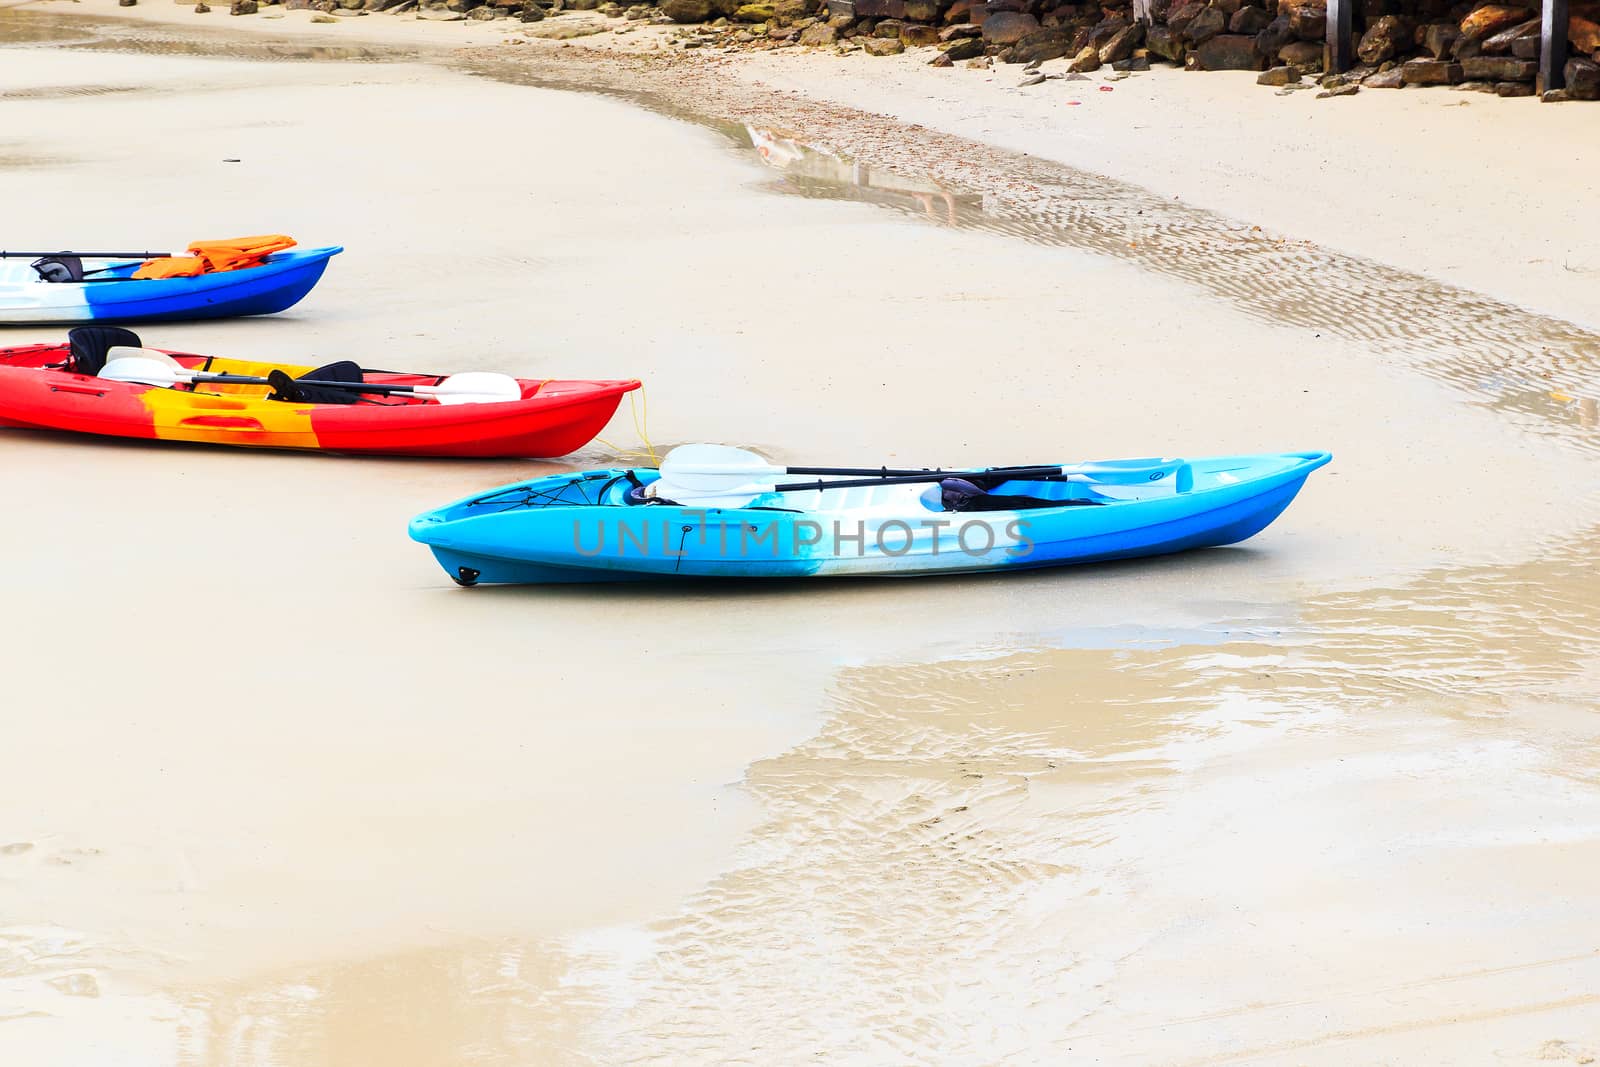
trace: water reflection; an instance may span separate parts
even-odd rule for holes
[[[825,147],[801,142],[797,138],[770,129],[746,125],[745,129],[751,145],[764,163],[782,171],[786,181],[800,189],[813,181],[837,192],[836,186],[845,186],[863,191],[862,199],[889,203],[899,196],[918,204],[926,217],[952,225],[959,222],[957,196],[933,180],[907,177],[888,171],[876,170],[863,161],[847,159]],[[968,208],[976,205],[979,198],[968,196]]]

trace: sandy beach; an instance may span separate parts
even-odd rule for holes
[[[1588,887],[1600,856],[1600,583],[1594,576],[1600,258],[1582,223],[1598,200],[1591,109],[1439,92],[1315,102],[1221,76],[1137,76],[1071,110],[964,71],[791,52],[665,59],[649,31],[510,45],[507,24],[243,17],[90,1],[0,9],[0,190],[7,246],[158,244],[265,231],[348,247],[307,302],[270,319],[139,327],[148,345],[262,357],[646,381],[595,445],[557,462],[363,461],[4,433],[7,766],[0,794],[0,1062],[38,1064],[990,1063],[1579,1063],[1600,1054],[1600,909]],[[418,510],[533,472],[623,463],[696,439],[754,447],[781,461],[961,463],[1327,448],[1337,456],[1277,525],[1246,545],[1166,559],[1008,578],[744,588],[455,589],[404,529]],[[1463,206],[1510,190],[1520,225],[1463,225]],[[1468,154],[1513,128],[1521,148],[1482,168]],[[56,339],[49,327],[6,329],[4,345]],[[1354,179],[1329,160],[1381,159]]]

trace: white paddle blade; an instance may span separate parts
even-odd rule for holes
[[[136,384],[167,387],[190,381],[194,376],[162,353],[154,353],[162,356],[166,362],[145,358],[143,354],[150,351],[119,346],[110,348],[107,362],[97,376],[102,378]]]
[[[175,373],[183,373],[186,369],[172,357],[163,351],[129,346],[112,346],[107,349],[106,357],[108,362],[118,360],[139,360],[163,366]]]
[[[664,457],[660,464],[661,480],[683,495],[704,496],[739,495],[753,479],[779,476],[785,473],[784,468],[771,465],[765,458],[753,452],[729,446],[706,444],[687,444],[676,447]],[[769,490],[756,488],[750,496]]]
[[[441,404],[491,403],[518,401],[522,399],[522,388],[519,382],[510,376],[493,372],[467,372],[447,377],[435,386],[416,386],[412,391],[419,395],[435,397]]]

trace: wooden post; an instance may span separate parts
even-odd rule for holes
[[[1565,84],[1564,71],[1569,49],[1568,37],[1569,9],[1568,0],[1542,0],[1541,47],[1536,90],[1541,95],[1547,91],[1563,88]]]
[[[1328,0],[1324,57],[1324,70],[1329,73],[1342,73],[1354,66],[1353,19],[1354,0]],[[1545,0],[1547,5],[1554,0]],[[1558,0],[1564,5],[1566,0]]]

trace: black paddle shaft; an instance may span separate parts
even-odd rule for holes
[[[1043,478],[1063,473],[1061,466],[1003,468],[981,471],[930,471],[902,476],[895,476],[777,484],[773,486],[774,491],[781,492],[876,486],[881,485],[926,483],[940,481],[948,477],[1005,475],[1008,480],[1020,478]]]
[[[390,394],[398,392],[414,393],[415,387],[410,385],[323,381],[311,379],[293,379],[298,384],[345,389],[382,394]],[[231,384],[272,385],[269,379],[250,376],[216,374],[214,375],[198,375],[190,381],[194,384]]]
[[[902,469],[898,468],[790,467],[783,468],[787,474],[862,476],[880,480],[887,477],[933,475],[957,477],[966,474],[997,474],[1012,471],[1032,472],[1041,469],[1036,465],[986,467],[980,470],[971,469],[917,468]]]
[[[67,256],[96,259],[100,258],[131,259],[162,258],[171,256],[171,252],[81,252],[60,250],[47,252],[13,251],[0,251],[0,258],[15,258]]]

